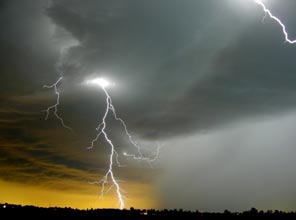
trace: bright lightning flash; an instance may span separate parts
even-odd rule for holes
[[[122,191],[118,182],[119,182],[114,176],[113,170],[114,162],[120,167],[121,165],[118,158],[120,156],[117,152],[113,143],[106,132],[106,125],[107,127],[106,119],[109,113],[113,113],[112,114],[115,120],[120,122],[123,127],[126,134],[131,144],[137,149],[138,155],[123,153],[123,156],[130,157],[133,159],[138,160],[146,161],[150,164],[158,158],[160,146],[158,146],[155,154],[153,158],[143,156],[140,146],[133,140],[131,135],[128,131],[126,124],[123,119],[119,118],[116,113],[115,107],[112,103],[112,100],[106,88],[112,84],[104,78],[94,78],[96,79],[86,80],[84,84],[90,85],[99,86],[104,92],[106,96],[106,109],[101,122],[96,129],[98,132],[95,138],[93,139],[89,148],[93,148],[95,143],[96,143],[102,134],[109,145],[111,151],[109,157],[109,166],[107,171],[105,175],[101,181],[94,183],[100,183],[102,186],[101,193],[101,197],[112,188],[115,187],[118,200],[119,201],[120,209],[124,209],[124,202],[123,198]],[[105,188],[108,183],[109,177],[112,183],[109,189],[105,191]]]
[[[63,127],[67,129],[72,131],[72,128],[71,128],[64,123],[63,119],[58,113],[58,107],[60,103],[60,94],[57,88],[58,84],[60,83],[63,78],[64,77],[60,77],[54,84],[50,85],[44,85],[43,88],[51,89],[53,88],[56,95],[56,103],[54,105],[50,106],[45,110],[42,110],[46,112],[46,115],[45,120],[48,120],[49,115],[51,110],[54,110],[54,114],[56,118],[60,121]]]
[[[291,44],[295,44],[296,43],[296,39],[294,40],[290,39],[289,36],[288,31],[287,33],[286,27],[282,21],[277,17],[272,14],[272,13],[266,6],[262,1],[263,0],[254,0],[255,3],[262,7],[263,11],[265,12],[265,16],[267,15],[272,19],[275,21],[281,26],[283,34],[284,34],[285,40],[287,42]]]
[[[93,84],[93,85],[97,85],[103,88],[103,89],[109,86],[110,86],[110,82],[103,78],[97,78],[89,80],[88,81],[87,79],[86,84],[90,85]]]

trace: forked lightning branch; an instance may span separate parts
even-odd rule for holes
[[[122,191],[119,182],[116,178],[113,171],[114,166],[121,166],[119,160],[119,154],[116,149],[106,130],[107,126],[106,118],[111,114],[115,120],[120,123],[130,143],[137,150],[137,155],[124,152],[122,154],[123,156],[131,158],[135,160],[147,162],[149,165],[157,159],[159,155],[160,150],[160,146],[158,143],[155,148],[155,153],[151,157],[147,157],[142,154],[141,148],[138,144],[132,137],[128,130],[125,122],[122,118],[118,117],[110,95],[107,90],[107,87],[111,85],[109,81],[103,78],[96,78],[87,80],[83,83],[88,86],[97,86],[102,89],[106,97],[105,110],[104,114],[101,120],[96,129],[97,130],[97,134],[91,143],[88,149],[92,149],[101,136],[103,137],[110,147],[109,162],[108,168],[104,176],[101,181],[91,183],[94,184],[101,184],[101,197],[103,197],[105,193],[110,191],[113,188],[115,188],[116,193],[119,204],[120,209],[124,209],[124,201]],[[47,121],[49,114],[51,110],[53,110],[55,117],[61,122],[62,126],[68,129],[72,129],[68,126],[66,126],[62,118],[58,113],[58,107],[60,103],[60,94],[58,90],[57,86],[63,78],[61,77],[52,85],[43,87],[48,88],[54,88],[56,96],[56,103],[45,110],[47,112],[46,117]],[[106,191],[106,185],[110,185],[109,186]],[[111,184],[108,183],[110,179]]]

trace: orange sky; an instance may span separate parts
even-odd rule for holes
[[[55,206],[60,207],[69,207],[82,209],[95,208],[118,208],[117,203],[117,199],[113,193],[108,194],[103,197],[105,198],[100,198],[98,194],[99,190],[100,190],[98,186],[90,185],[86,183],[81,183],[83,188],[84,186],[86,191],[79,192],[65,191],[47,188],[45,187],[38,187],[22,184],[11,183],[4,181],[0,180],[0,188],[1,200],[0,202],[4,203],[5,202],[15,204],[28,205],[32,205],[46,207],[51,207]],[[128,198],[125,201],[125,208],[128,209],[131,207],[142,208],[150,208],[156,206],[155,200],[154,202],[150,195],[151,190],[147,186],[139,184],[135,184],[130,186],[130,190],[124,195]],[[93,192],[93,194],[85,192]]]

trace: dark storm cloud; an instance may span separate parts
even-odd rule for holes
[[[65,73],[70,79],[80,81],[95,72],[99,75],[103,73],[125,87],[120,95],[115,91],[111,91],[114,101],[131,126],[146,138],[151,138],[192,133],[196,130],[213,128],[218,125],[251,116],[275,112],[281,110],[287,110],[294,107],[293,101],[295,94],[293,84],[296,79],[294,75],[295,66],[291,59],[295,56],[295,49],[288,44],[283,45],[283,37],[278,26],[272,22],[260,23],[260,13],[249,21],[254,22],[247,26],[247,22],[241,21],[229,6],[230,1],[219,3],[215,1],[158,1],[65,1],[54,1],[47,12],[52,21],[68,31],[80,42],[79,46],[71,48],[65,62],[67,67]],[[263,13],[255,5],[251,8],[256,12]]]
[[[1,99],[5,95],[9,96],[13,94],[17,95],[25,93],[29,94],[36,91],[37,87],[40,87],[39,83],[48,79],[51,79],[50,75],[55,71],[55,64],[57,61],[57,51],[50,47],[52,43],[51,36],[54,26],[50,24],[49,20],[44,14],[44,10],[47,6],[47,1],[38,1],[30,0],[25,2],[13,0],[11,1],[3,1],[0,15],[0,24],[2,28],[0,35],[0,52],[1,75]]]
[[[182,91],[195,79],[198,72],[208,62],[206,58],[211,54],[213,48],[210,44],[205,46],[197,43],[195,38],[203,34],[196,30],[204,28],[202,18],[207,10],[209,15],[215,12],[210,7],[217,8],[212,0],[205,4],[200,1],[188,1],[184,2],[176,1],[122,1],[118,4],[118,1],[70,1],[54,1],[53,5],[48,9],[48,14],[56,24],[70,32],[80,42],[79,46],[70,49],[65,64],[70,69],[64,73],[70,78],[75,78],[79,81],[91,74],[105,72],[110,78],[115,80],[123,90],[121,96],[117,95],[115,90],[112,95],[120,111],[127,115],[126,120],[138,131],[152,136],[165,134],[164,130],[171,126],[172,120],[167,123],[159,122],[159,118],[171,113],[166,107],[179,96]],[[207,24],[213,22],[213,18],[209,18]],[[68,66],[73,63],[74,69]],[[203,41],[206,36],[200,36]],[[168,106],[172,109],[176,106]],[[192,45],[197,48],[191,49]],[[158,131],[147,131],[154,129]],[[125,112],[129,112],[130,117]]]
[[[184,126],[187,132],[192,132],[192,129],[208,129],[215,126],[254,116],[268,116],[273,113],[277,113],[283,111],[292,111],[295,107],[295,102],[296,94],[295,85],[296,79],[294,58],[296,54],[295,48],[288,44],[284,45],[281,40],[281,36],[273,38],[266,29],[257,31],[255,35],[250,29],[261,29],[257,25],[245,31],[233,45],[223,49],[218,53],[207,71],[208,75],[203,79],[194,83],[185,94],[169,107],[172,111],[168,110],[162,118],[169,122],[176,121],[178,125],[184,122]],[[262,41],[258,41],[258,35],[266,40]]]
[[[147,138],[164,137],[193,132],[200,129],[207,129],[239,119],[258,114],[293,108],[294,91],[293,84],[295,78],[293,73],[295,68],[291,58],[296,54],[291,46],[282,44],[282,35],[278,27],[273,22],[260,23],[260,14],[249,21],[254,23],[242,22],[228,6],[229,2],[203,1],[141,1],[62,1],[42,1],[37,4],[32,1],[23,5],[13,1],[2,6],[1,20],[6,31],[1,32],[1,56],[3,85],[1,89],[3,94],[9,93],[17,95],[29,92],[34,94],[39,86],[58,77],[56,67],[59,59],[58,50],[54,49],[54,42],[64,37],[66,31],[79,41],[79,45],[70,47],[62,63],[65,77],[78,83],[95,72],[104,74],[115,80],[122,91],[117,92],[116,88],[110,92],[119,111],[129,123],[132,129]],[[66,100],[70,97],[66,95],[60,111],[67,112],[66,120],[70,122],[73,116],[68,110],[81,109],[83,99],[89,101],[89,105],[99,101],[94,93],[86,99],[87,93],[77,94],[70,104]],[[82,109],[78,110],[81,117],[98,114],[94,104],[92,112]],[[71,90],[79,90],[79,86],[72,85]],[[253,10],[262,13],[254,4]],[[236,20],[232,27],[227,26]]]

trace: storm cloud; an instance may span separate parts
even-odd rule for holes
[[[1,170],[1,180],[21,183],[27,175],[39,179],[40,184],[51,179],[81,181],[88,178],[93,180],[95,171],[103,175],[108,149],[102,140],[92,152],[85,150],[96,132],[95,128],[105,109],[105,96],[100,90],[85,87],[84,80],[91,77],[102,76],[114,82],[115,86],[108,90],[119,115],[126,121],[132,134],[143,143],[149,146],[158,141],[164,144],[164,153],[159,160],[159,170],[150,170],[146,165],[125,161],[130,167],[118,173],[121,179],[130,180],[135,184],[143,184],[149,180],[152,188],[158,191],[155,195],[160,207],[219,210],[226,208],[239,210],[257,205],[264,208],[269,205],[268,198],[255,196],[264,182],[273,181],[273,174],[294,184],[296,178],[292,170],[283,175],[282,171],[262,177],[259,173],[269,172],[281,162],[290,167],[294,165],[291,158],[285,161],[284,156],[276,162],[274,156],[279,152],[294,152],[291,145],[295,141],[290,136],[285,139],[285,135],[294,130],[293,123],[288,123],[287,117],[294,114],[296,101],[295,46],[284,42],[283,35],[278,25],[267,17],[262,23],[264,12],[252,1],[222,0],[150,0],[49,0],[21,2],[14,0],[0,2],[0,22],[2,29],[0,34],[1,92],[1,143],[2,147],[0,162],[5,169]],[[49,85],[55,82],[62,74],[63,80],[58,88],[61,93],[61,103],[59,110],[66,124],[74,128],[74,133],[63,130],[58,121],[52,116],[45,122],[42,110],[55,102],[53,91],[41,88],[44,84]],[[293,13],[296,3],[290,0],[281,2],[269,1],[270,8],[286,22],[291,37],[296,33]],[[119,124],[109,120],[111,136],[121,152],[130,147]],[[255,141],[240,143],[249,135],[250,129],[255,129],[257,133],[268,136],[268,141],[263,141],[261,136],[252,137]],[[266,194],[273,198],[282,193],[287,195],[292,186],[288,183],[287,192],[266,187]],[[249,164],[240,165],[251,152],[256,152],[253,162],[259,166],[257,171]],[[278,207],[285,209],[292,209],[290,196],[283,196]],[[271,147],[265,152],[272,158],[266,163],[259,163],[269,157],[258,152],[261,143],[264,148]],[[186,187],[183,180],[192,177],[196,185]],[[232,161],[219,173],[219,164],[226,160]],[[233,191],[239,192],[237,198],[229,198]],[[226,175],[229,186],[221,185]],[[22,167],[20,163],[28,164],[33,170]],[[280,126],[275,129],[269,128],[275,126],[278,118]],[[247,194],[256,198],[252,200],[245,199]],[[193,158],[191,165],[187,160],[190,154]],[[158,179],[159,173],[164,173],[163,178]],[[204,152],[205,158],[200,157],[200,152]],[[250,187],[244,193],[243,186]],[[282,146],[277,148],[272,142]],[[251,177],[248,172],[256,172]],[[183,171],[191,167],[188,173]],[[245,179],[247,175],[251,185]],[[273,209],[277,204],[270,204]],[[296,195],[293,190],[290,195]]]

